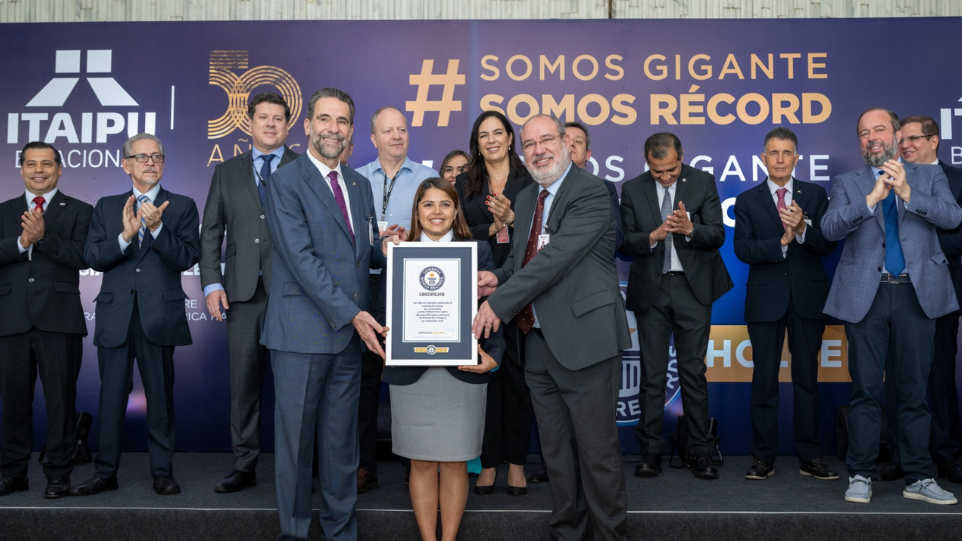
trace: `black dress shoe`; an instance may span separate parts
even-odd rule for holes
[[[495,472],[495,476],[494,481],[491,485],[482,485],[476,484],[474,490],[475,494],[483,496],[492,494],[494,491],[494,482],[496,482],[497,476],[497,472]]]
[[[745,475],[745,478],[751,480],[762,480],[766,479],[774,474],[774,469],[773,464],[770,464],[753,457],[753,464]]]
[[[0,497],[9,495],[18,492],[25,491],[29,489],[28,477],[13,477],[5,476],[0,478]]]
[[[104,491],[111,490],[117,490],[119,486],[116,477],[102,478],[94,476],[89,480],[73,487],[69,489],[69,494],[73,496],[88,496],[98,494]]]
[[[839,480],[839,474],[829,468],[822,458],[817,458],[809,462],[801,462],[799,473],[803,476],[807,476],[822,480]]]
[[[181,490],[180,486],[172,476],[154,476],[153,490],[159,495],[173,495],[180,494]]]
[[[897,463],[889,463],[879,469],[879,475],[882,481],[894,481],[903,478],[904,474],[901,465]]]
[[[69,476],[54,476],[49,479],[45,490],[44,497],[48,499],[54,499],[68,496],[71,483]]]
[[[637,477],[655,477],[660,474],[662,470],[661,465],[661,456],[655,453],[645,453],[642,457],[640,462],[636,468],[634,474]]]
[[[710,455],[705,453],[696,456],[692,470],[695,477],[700,479],[713,480],[718,479],[718,472],[712,462]]]
[[[546,464],[542,463],[527,479],[528,482],[535,483],[545,483],[549,481]]]
[[[217,484],[215,488],[215,493],[232,493],[240,491],[246,488],[257,487],[256,472],[246,472],[235,470],[230,473],[227,477]]]
[[[357,493],[362,494],[380,487],[376,473],[373,472],[365,468],[359,468],[357,471]]]
[[[938,476],[940,479],[944,479],[956,484],[962,484],[962,469],[957,462],[951,461],[941,461],[938,466]]]

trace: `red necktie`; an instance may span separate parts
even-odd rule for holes
[[[33,202],[34,202],[36,206],[36,210],[37,210],[42,214],[44,210],[45,199],[41,196],[36,196],[38,197],[33,198]]]
[[[777,210],[781,210],[786,208],[785,197],[786,192],[787,194],[787,189],[783,187],[776,189],[776,193],[778,200],[776,204]],[[783,228],[786,228],[784,222],[782,222]]]
[[[545,201],[549,193],[547,189],[542,189],[537,202],[534,218],[528,239],[524,258],[522,264],[522,268],[530,262],[538,251],[538,239],[542,231],[542,224]],[[529,302],[518,314],[516,318],[519,327],[525,335],[530,331],[534,323],[534,312],[531,304]]]
[[[344,196],[338,181],[338,176],[336,171],[331,171],[328,176],[334,196],[346,224],[353,244],[355,243],[355,237],[351,224]]]

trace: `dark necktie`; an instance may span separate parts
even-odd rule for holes
[[[35,204],[35,210],[39,211],[42,214],[44,211],[45,198],[41,196],[37,196],[32,200]]]
[[[898,233],[898,222],[897,199],[894,190],[890,190],[888,196],[882,201],[885,226],[885,234],[886,238],[885,247],[885,266],[887,271],[893,275],[898,275],[902,273],[905,267],[905,261]],[[881,171],[877,174],[881,175],[884,171]]]
[[[336,171],[331,171],[328,176],[333,194],[349,231],[352,244],[356,244],[354,233],[351,224],[344,196],[338,181],[338,176]]]
[[[264,154],[261,156],[262,164],[260,171],[260,176],[257,188],[258,193],[262,207],[266,207],[266,196],[267,198],[266,185],[267,181],[271,175],[271,161],[275,156],[272,154]]]
[[[542,225],[545,201],[549,193],[547,189],[542,189],[539,195],[532,225],[528,239],[524,258],[522,264],[522,268],[530,262],[538,251],[538,239],[542,231]],[[528,303],[518,314],[516,318],[519,327],[525,335],[530,331],[534,323],[534,315],[532,304]]]
[[[776,189],[776,194],[778,198],[776,205],[778,211],[782,210],[787,208],[785,201],[785,194],[787,193],[787,189],[783,187]],[[784,222],[782,222],[783,228],[787,228]]]
[[[142,246],[145,235],[146,229],[145,220],[142,215],[141,220],[141,226],[138,232],[138,247]],[[150,202],[150,198],[147,196],[142,194],[142,195],[138,197],[138,201],[141,203],[141,207],[145,203]]]

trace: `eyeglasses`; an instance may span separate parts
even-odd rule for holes
[[[928,140],[929,138],[933,136],[934,135],[911,135],[913,136],[908,136],[904,137],[904,140],[906,140],[911,143],[914,143],[920,139],[924,138],[924,139]]]
[[[547,136],[537,141],[530,140],[522,143],[522,149],[526,152],[533,149],[539,143],[543,146],[548,146],[561,136]]]
[[[125,159],[132,159],[138,163],[146,163],[149,159],[156,163],[163,163],[166,157],[162,154],[135,154],[137,155],[126,156]]]

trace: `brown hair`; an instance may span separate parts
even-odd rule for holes
[[[425,180],[420,184],[415,194],[412,212],[412,222],[409,232],[408,240],[415,241],[419,241],[422,230],[418,217],[419,215],[419,205],[428,190],[433,188],[443,191],[453,202],[455,206],[455,212],[454,221],[452,227],[455,236],[459,239],[464,240],[471,239],[472,235],[462,211],[457,193],[454,187],[450,182],[438,177],[433,177]]]

